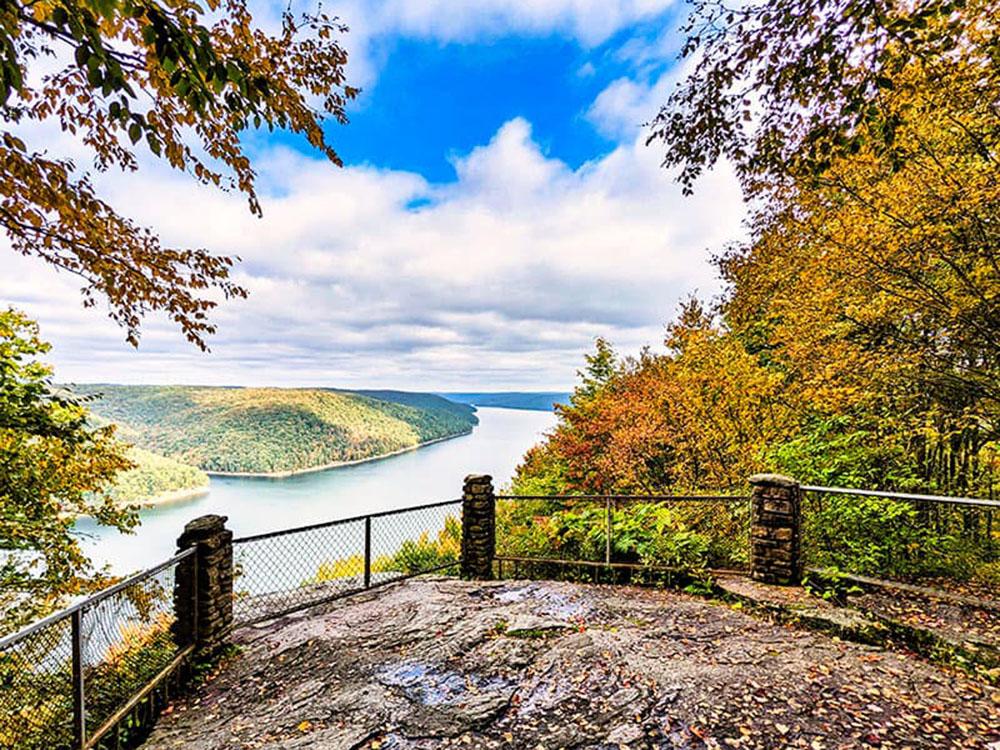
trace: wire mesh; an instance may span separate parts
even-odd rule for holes
[[[457,501],[446,505],[425,507],[372,518],[372,583],[387,582],[402,577],[439,569],[459,563],[461,547],[461,502]]]
[[[68,747],[73,739],[71,718],[73,705],[72,678],[71,619],[66,615],[47,624],[10,644],[0,652],[0,747],[38,750]]]
[[[811,489],[803,495],[803,556],[806,564],[813,567],[834,568],[845,572],[906,580],[935,578],[961,580],[1000,581],[1000,509],[952,498],[916,499],[906,496],[871,496],[837,493],[834,488]],[[1000,587],[993,583],[999,596]]]
[[[234,540],[234,618],[237,623],[255,622],[294,611],[403,577],[441,569],[458,561],[460,546],[460,500],[389,512]]]
[[[82,617],[82,651],[87,732],[89,736],[99,728],[122,706],[174,660],[180,650],[172,635],[172,626],[175,621],[173,599],[175,565],[171,565],[127,586],[85,608]]]
[[[497,502],[497,540],[498,574],[515,575],[523,573],[549,575],[560,566],[571,568],[576,563],[580,577],[605,579],[596,574],[602,564],[607,568],[696,570],[706,568],[744,569],[748,564],[750,508],[747,498],[713,496],[704,498],[682,497],[591,496],[583,497],[501,496]],[[611,580],[623,577],[617,574]]]
[[[178,564],[192,554],[192,550],[127,580],[0,641],[0,747],[22,750],[52,750],[77,746],[81,739],[74,730],[76,712],[74,668],[74,618],[79,621],[79,673],[82,678],[85,736],[98,747],[96,732],[180,655],[183,648],[174,641],[171,629],[174,619],[173,593]]]

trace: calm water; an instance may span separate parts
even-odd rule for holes
[[[176,551],[175,541],[187,521],[209,512],[229,516],[228,526],[240,536],[460,497],[463,477],[471,473],[491,473],[497,486],[508,481],[525,451],[556,423],[553,413],[490,408],[478,409],[480,423],[473,433],[388,459],[284,479],[236,478],[213,478],[207,496],[142,510],[142,525],[130,536],[100,527],[87,518],[76,525],[87,551],[96,564],[109,564],[115,573],[125,573],[144,568],[168,558]]]

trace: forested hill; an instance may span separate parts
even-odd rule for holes
[[[89,405],[96,416],[119,424],[122,437],[142,448],[214,472],[281,473],[299,471],[342,462],[367,459],[417,446],[421,443],[469,432],[478,421],[472,407],[455,404],[434,395],[383,392],[383,398],[354,392],[319,389],[240,388],[217,387],[89,385],[76,387],[77,392],[99,396]]]
[[[345,391],[331,388],[332,392],[361,395],[367,397],[401,404],[412,407],[436,412],[444,411],[464,419],[475,410],[472,402],[450,399],[444,395],[438,394],[390,390],[367,390]]]
[[[467,393],[444,392],[439,395],[457,403],[478,406],[543,411],[553,411],[556,404],[567,404],[570,394],[566,392],[501,392]]]

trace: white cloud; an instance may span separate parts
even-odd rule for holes
[[[343,40],[350,54],[349,78],[355,85],[372,86],[385,51],[378,48],[379,40],[396,35],[441,42],[468,42],[494,39],[511,34],[541,34],[559,33],[577,40],[583,47],[594,47],[630,25],[655,18],[674,4],[673,0],[462,0],[340,0],[327,7],[349,25],[351,31]]]
[[[636,67],[632,75],[618,78],[606,86],[598,95],[586,113],[586,117],[598,130],[609,138],[631,140],[639,133],[645,135],[642,126],[654,118],[677,84],[691,73],[697,63],[697,58],[688,58],[664,71],[661,66],[651,68],[647,63],[654,58],[661,61],[674,58],[662,49],[665,43],[658,40],[646,45],[627,44],[617,53]]]
[[[39,261],[0,251],[0,299],[28,310],[56,346],[53,355],[60,377],[77,381],[315,384],[431,388],[567,386],[595,335],[608,336],[628,351],[658,341],[681,296],[694,288],[710,294],[716,285],[706,252],[740,235],[741,199],[734,178],[724,170],[708,175],[695,198],[686,198],[657,165],[658,153],[641,145],[641,137],[576,170],[542,153],[524,119],[504,123],[490,142],[455,160],[457,182],[433,186],[418,175],[361,167],[343,169],[276,147],[259,158],[265,218],[250,217],[242,197],[193,186],[189,179],[157,165],[146,165],[137,175],[99,175],[99,187],[120,210],[155,228],[167,242],[241,255],[238,279],[251,290],[250,300],[225,303],[213,317],[220,327],[209,356],[197,352],[165,320],[149,320],[138,353],[123,343],[122,333],[96,310],[81,309],[77,278],[55,272]]]
[[[657,94],[666,90],[664,85],[652,87],[623,76],[609,84],[596,98],[587,113],[587,118],[605,136],[616,139],[625,139],[634,138],[642,129],[643,124],[650,121],[657,111],[658,104],[665,100]]]

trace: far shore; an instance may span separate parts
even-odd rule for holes
[[[473,430],[471,429],[439,438],[421,442],[395,451],[364,458],[347,461],[334,462],[317,466],[285,471],[271,472],[231,472],[208,470],[201,470],[211,477],[231,477],[277,479],[289,478],[297,475],[313,473],[382,460],[405,453],[417,450],[423,447],[472,434]]]

